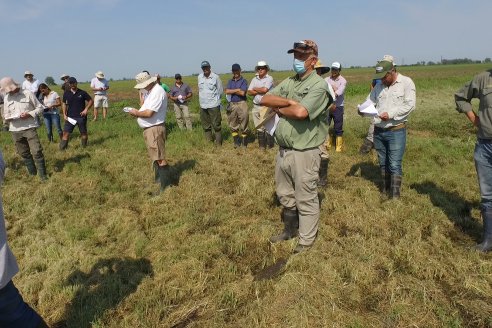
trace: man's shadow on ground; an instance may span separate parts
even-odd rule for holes
[[[87,153],[82,153],[84,154],[79,154],[73,157],[61,160],[56,160],[54,164],[54,171],[57,172],[61,172],[68,163],[73,163],[80,164],[83,159],[90,158],[90,155]]]
[[[472,208],[480,206],[478,202],[473,203],[466,201],[455,192],[449,192],[439,187],[434,182],[428,181],[412,184],[409,186],[420,194],[428,194],[433,205],[442,209],[450,221],[452,221],[458,229],[472,238],[476,241],[480,241],[482,227],[477,221],[472,219],[471,214]]]
[[[64,317],[63,321],[54,324],[52,328],[79,327],[90,327],[99,319],[103,316],[104,312],[115,307],[129,295],[135,292],[138,286],[144,278],[153,276],[153,272],[151,264],[149,260],[144,258],[137,259],[125,258],[100,259],[87,274],[79,270],[74,271],[66,280],[66,284],[70,286],[81,286],[72,301],[66,305]]]
[[[187,160],[185,161],[180,161],[170,167],[171,171],[171,179],[170,184],[174,186],[177,186],[184,171],[185,171],[193,169],[196,164],[196,160]]]
[[[346,176],[359,176],[373,183],[376,187],[380,188],[381,179],[380,166],[376,165],[369,161],[365,161],[360,163],[354,164],[350,169]]]

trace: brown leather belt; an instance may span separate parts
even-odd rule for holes
[[[392,126],[387,128],[375,127],[375,130],[384,131],[392,131],[399,130],[405,128],[406,128],[406,123],[402,123],[395,126]]]

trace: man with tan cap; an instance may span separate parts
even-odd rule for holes
[[[253,105],[252,114],[255,127],[258,126],[261,120],[261,113],[264,106],[259,105],[262,98],[274,85],[273,79],[269,74],[268,76],[269,67],[266,61],[258,61],[258,62],[255,68],[256,74],[249,85],[248,90],[248,95],[253,96]],[[264,126],[262,126],[257,128],[257,135],[259,147],[265,149],[274,147],[274,137],[267,133],[266,132]]]
[[[374,145],[378,155],[382,181],[381,186],[381,190],[382,194],[396,199],[400,197],[400,193],[402,180],[402,161],[406,145],[406,128],[409,114],[415,109],[416,103],[416,91],[414,82],[409,78],[397,72],[393,62],[386,60],[379,61],[375,67],[376,73],[373,79],[381,79],[381,83],[375,85],[370,94],[370,99],[374,103],[378,113],[374,118]]]
[[[94,116],[93,120],[96,121],[97,119],[99,109],[102,107],[103,119],[106,119],[108,107],[108,100],[107,91],[109,88],[109,84],[104,75],[103,71],[99,71],[95,73],[95,77],[91,81],[91,88],[94,93]]]
[[[152,76],[146,72],[140,72],[135,78],[137,83],[134,88],[139,89],[143,89],[147,92],[144,102],[139,110],[133,108],[128,113],[137,118],[137,123],[144,130],[143,133],[149,156],[152,161],[154,168],[156,172],[155,179],[160,182],[160,189],[159,193],[163,191],[170,183],[169,170],[169,166],[165,158],[165,140],[166,136],[165,125],[165,121],[167,109],[167,95],[165,91],[157,82],[157,76]]]
[[[304,40],[294,43],[293,48],[287,51],[294,54],[293,69],[297,74],[286,79],[260,99],[260,104],[272,108],[280,118],[274,134],[276,141],[280,148],[276,158],[275,175],[276,190],[277,196],[283,208],[281,217],[284,224],[284,230],[280,235],[271,237],[270,242],[278,242],[294,238],[299,228],[299,241],[293,253],[301,252],[308,249],[312,246],[317,235],[319,222],[320,210],[317,189],[318,172],[320,165],[320,152],[319,147],[324,141],[327,134],[326,111],[329,101],[327,84],[316,72],[314,67],[318,59],[318,48],[315,42],[311,40]]]
[[[4,104],[4,120],[9,123],[9,127],[17,152],[22,158],[30,175],[36,175],[38,172],[40,177],[43,181],[47,179],[46,166],[42,148],[36,130],[39,126],[35,119],[40,114],[44,111],[45,106],[41,104],[32,92],[28,90],[21,90],[21,87],[10,77],[5,77],[0,80],[0,90],[5,93]]]

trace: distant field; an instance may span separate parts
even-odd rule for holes
[[[174,185],[157,198],[148,196],[159,187],[152,182],[152,172],[140,129],[134,120],[121,111],[122,106],[138,106],[138,95],[132,80],[111,82],[111,107],[108,121],[89,122],[89,148],[82,149],[75,131],[66,152],[59,152],[56,144],[48,144],[44,127],[39,128],[50,177],[47,183],[28,177],[21,160],[16,154],[9,133],[1,132],[0,140],[8,169],[2,193],[9,240],[21,268],[14,281],[26,300],[36,308],[50,324],[59,327],[486,327],[492,327],[492,254],[479,254],[470,248],[481,238],[480,199],[473,159],[475,131],[466,118],[455,111],[453,93],[475,74],[492,66],[486,65],[399,67],[402,73],[413,78],[417,88],[417,108],[410,118],[401,201],[381,201],[377,187],[379,171],[375,153],[360,157],[358,150],[370,122],[356,114],[356,106],[368,95],[373,69],[345,69],[341,72],[347,79],[344,135],[346,150],[342,153],[330,153],[329,185],[322,195],[320,232],[311,251],[291,256],[296,240],[273,245],[267,239],[280,229],[279,208],[275,203],[273,174],[275,150],[262,152],[253,144],[246,149],[235,150],[224,118],[224,147],[215,148],[204,141],[200,127],[196,77],[184,77],[195,93],[191,106],[195,129],[191,133],[178,131],[171,106],[167,118],[167,153],[174,175]],[[272,75],[277,83],[292,73],[275,71]],[[80,89],[90,90],[86,84],[79,84]],[[224,85],[230,76],[222,75]],[[174,79],[164,79],[171,86]]]

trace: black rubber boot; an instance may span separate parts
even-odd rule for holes
[[[321,187],[326,187],[327,183],[327,179],[328,169],[329,159],[325,158],[321,158],[320,168],[319,171],[319,175],[318,186]]]
[[[369,153],[373,148],[374,147],[373,142],[372,142],[366,138],[365,140],[364,138],[364,142],[361,146],[359,150],[359,154],[364,155]]]
[[[390,198],[395,199],[399,199],[400,197],[400,193],[402,180],[402,176],[398,175],[391,175],[390,178],[391,185],[390,190]]]
[[[213,142],[212,132],[210,131],[205,131],[205,139],[210,142]]]
[[[275,243],[291,239],[297,236],[297,231],[299,224],[298,210],[291,210],[283,208],[281,215],[281,219],[284,224],[284,229],[282,233],[278,235],[273,236],[270,238],[270,242]]]
[[[88,143],[88,139],[86,138],[81,138],[81,144],[82,148],[86,148]]]
[[[237,148],[241,146],[241,142],[240,137],[239,135],[235,135],[233,136],[234,148]]]
[[[216,131],[215,134],[215,145],[220,146],[222,145],[222,135],[221,131]]]
[[[265,132],[266,138],[267,147],[271,149],[272,148],[273,148],[275,144],[275,140],[274,137],[269,134]]]
[[[62,138],[59,145],[59,149],[61,150],[65,150],[67,148],[68,144],[68,140],[64,140]]]
[[[158,165],[157,161],[154,161],[153,163],[154,179],[155,183],[160,183],[159,174]]]
[[[63,133],[59,133],[59,139],[61,142],[63,134]]]
[[[380,191],[383,196],[385,196],[383,195],[389,196],[391,191],[391,177],[390,173],[387,173],[383,168],[380,173],[381,173],[381,182]]]
[[[170,178],[169,173],[170,170],[169,165],[164,165],[166,166],[158,166],[159,177],[160,185],[160,192],[163,192],[167,186],[168,187],[170,184]]]
[[[33,158],[32,157],[28,159],[24,159],[24,162],[26,166],[27,170],[30,175],[37,175],[37,169],[34,162]]]
[[[492,209],[487,210],[483,208],[482,212],[483,226],[483,239],[481,243],[476,246],[476,250],[483,252],[488,252],[492,250]]]
[[[259,147],[260,148],[266,149],[266,135],[265,131],[257,131],[257,135]]]
[[[248,143],[248,136],[246,135],[242,135],[241,138],[241,145],[246,148]]]
[[[37,167],[40,179],[44,181],[48,179],[46,168],[45,160],[43,159],[39,160],[36,160]]]

